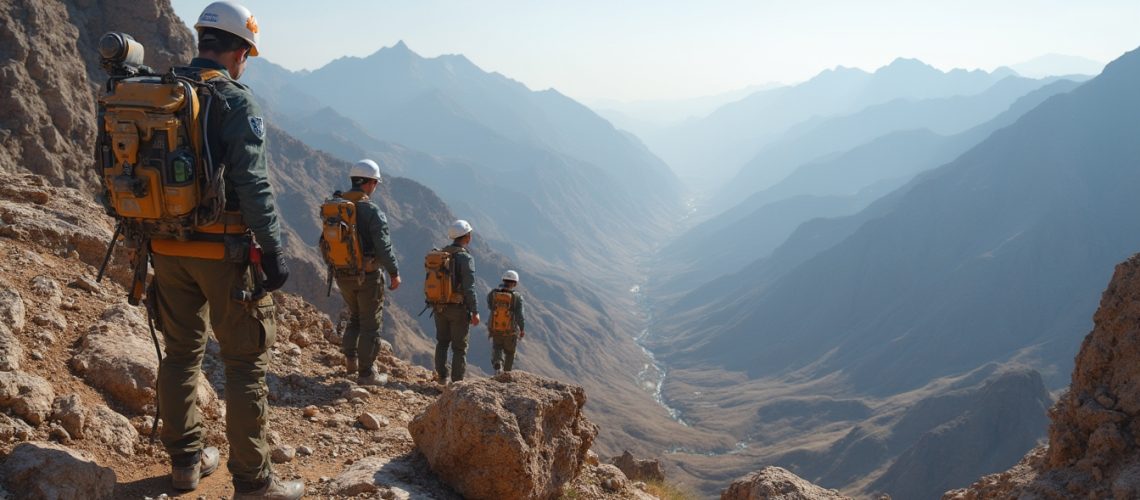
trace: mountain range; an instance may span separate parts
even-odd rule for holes
[[[706,281],[737,270],[741,264],[764,258],[782,244],[802,224],[817,217],[835,217],[853,214],[889,192],[905,184],[918,173],[949,162],[983,140],[995,131],[1007,126],[1051,96],[1069,91],[1079,85],[1077,81],[1061,79],[1031,91],[1014,102],[1003,112],[992,119],[957,134],[947,135],[925,128],[889,132],[844,152],[827,155],[821,159],[805,163],[775,185],[753,194],[737,205],[693,227],[675,239],[661,251],[660,265],[670,269],[657,283],[664,291],[678,291],[677,285],[704,276]],[[849,129],[876,128],[877,112],[870,112],[862,119],[843,118],[839,121],[850,121]],[[952,120],[961,118],[953,111],[943,108],[939,112],[924,116],[926,123],[938,123],[937,117],[949,115]],[[828,134],[815,135],[817,142],[827,142]],[[920,108],[939,108],[925,103]],[[834,130],[838,125],[824,127]],[[1010,82],[1020,84],[1032,81]]]
[[[900,58],[872,73],[854,68],[839,67],[825,71],[803,83],[757,92],[737,101],[722,106],[704,118],[683,123],[646,138],[646,143],[683,177],[698,179],[704,188],[718,187],[729,179],[768,144],[778,139],[793,126],[815,118],[851,114],[868,107],[898,99],[919,100],[971,95],[982,92],[1004,78],[1016,75],[1012,70],[1002,68],[993,72],[957,70],[943,72],[917,60]]]

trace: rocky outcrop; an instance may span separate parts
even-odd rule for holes
[[[614,457],[609,462],[622,471],[627,478],[637,481],[665,481],[665,475],[659,460],[650,460],[636,459],[627,449],[622,455]]]
[[[0,372],[0,408],[7,408],[15,415],[33,425],[38,425],[44,422],[51,414],[55,392],[51,384],[40,376],[19,372]]]
[[[98,70],[97,40],[106,30],[114,29],[128,32],[147,47],[147,63],[157,68],[167,68],[175,61],[188,60],[192,46],[190,34],[173,14],[168,0],[142,3],[125,0],[102,1],[78,0],[64,2],[37,0],[14,0],[0,5],[0,88],[8,89],[0,97],[0,171],[30,171],[40,174],[54,182],[91,191],[97,183],[94,169],[90,168],[96,135],[95,112],[96,90],[105,78]]]
[[[837,491],[823,488],[811,483],[780,467],[767,467],[736,480],[720,494],[722,500],[849,500],[851,498],[843,495]]]
[[[414,419],[409,426],[417,447],[427,458],[432,470],[464,497],[489,499],[498,498],[556,498],[563,485],[577,476],[598,430],[581,412],[587,399],[582,388],[518,371],[514,371],[488,379],[479,379],[458,383],[447,390],[425,412]]]
[[[1084,340],[1076,360],[1070,389],[1052,409],[1048,448],[1036,448],[1011,470],[985,477],[967,488],[948,492],[943,499],[968,500],[991,498],[1140,498],[1140,392],[1135,388],[1140,376],[1140,256],[1134,256],[1126,262],[1119,264],[1094,317],[1094,329]]]
[[[92,385],[106,392],[122,404],[136,412],[145,412],[155,401],[155,380],[157,375],[158,363],[153,342],[146,327],[146,318],[140,308],[119,304],[106,309],[97,325],[92,325],[84,337],[79,352],[72,361],[73,368]]]
[[[20,498],[52,500],[96,500],[111,497],[116,481],[115,473],[109,468],[98,465],[86,454],[56,444],[36,442],[17,445],[0,467],[0,480],[7,491],[18,492]]]

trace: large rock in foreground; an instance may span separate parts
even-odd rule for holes
[[[721,500],[850,500],[850,497],[841,495],[838,491],[822,488],[801,478],[787,470],[779,467],[766,467],[761,470],[747,475],[733,482],[721,495]]]
[[[586,398],[583,388],[517,371],[490,378],[467,381],[453,385],[409,425],[414,441],[436,474],[464,497],[473,499],[558,498],[562,486],[577,476],[599,429],[582,414]]]
[[[57,444],[40,442],[18,444],[0,467],[0,479],[6,489],[24,499],[67,500],[96,500],[111,497],[116,483],[116,476],[112,469],[98,465],[85,454]]]

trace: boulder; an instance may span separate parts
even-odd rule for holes
[[[627,449],[621,456],[613,457],[609,462],[622,471],[628,479],[636,481],[654,481],[661,482],[665,480],[665,476],[661,464],[659,460],[646,460],[636,459]]]
[[[378,430],[379,428],[388,426],[391,423],[387,417],[373,413],[365,412],[358,417],[358,421],[366,430]]]
[[[721,500],[850,500],[850,497],[842,495],[837,491],[823,488],[803,479],[783,468],[770,466],[742,477],[733,482],[721,495]]]
[[[52,410],[51,419],[59,422],[63,429],[67,431],[70,437],[77,439],[84,439],[84,433],[83,431],[86,424],[87,412],[80,398],[77,394],[68,394],[56,398],[52,405]]]
[[[488,379],[477,379],[458,383],[447,390],[408,425],[417,447],[427,459],[432,470],[465,498],[557,498],[563,485],[578,475],[599,429],[582,412],[587,396],[582,388],[519,371],[513,371]]]
[[[52,404],[55,398],[54,389],[48,381],[38,376],[19,372],[0,372],[0,408],[8,408],[16,415],[33,425],[38,425],[44,422],[52,413]]]
[[[13,418],[3,413],[0,413],[0,442],[15,440],[23,441],[29,439],[35,430],[22,420],[17,418]]]
[[[17,335],[6,325],[0,323],[0,371],[15,371],[20,369],[24,353],[23,347]]]
[[[350,497],[364,495],[370,498],[386,498],[403,500],[425,498],[449,498],[448,493],[437,486],[415,484],[411,480],[422,478],[423,474],[420,470],[423,464],[416,464],[412,459],[406,458],[393,459],[389,457],[373,456],[356,461],[342,473],[330,482],[329,490],[339,496]]]
[[[72,366],[91,385],[105,392],[131,410],[142,413],[155,401],[155,382],[158,365],[155,349],[147,327],[145,314],[140,307],[134,307],[122,303],[109,306],[103,313],[99,322],[89,328],[83,337],[78,353],[72,358]]]
[[[111,497],[116,483],[116,476],[111,468],[98,465],[86,453],[73,450],[65,446],[43,442],[18,444],[0,466],[0,480],[7,491],[19,493],[20,498],[32,500],[97,500]]]
[[[84,433],[88,439],[92,439],[104,444],[123,456],[129,457],[134,455],[134,447],[139,438],[139,433],[128,418],[100,403],[92,408],[87,419]]]

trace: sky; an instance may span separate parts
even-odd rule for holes
[[[992,69],[1051,53],[1081,56],[1105,63],[1140,45],[1140,1],[1134,0],[751,0],[452,0],[245,0],[261,26],[261,55],[290,70],[315,69],[341,56],[364,57],[402,40],[420,55],[463,54],[486,71],[496,71],[538,90],[554,88],[581,101],[675,99],[711,95],[769,82],[796,83],[837,65],[873,70],[899,57],[918,58],[938,68]],[[209,0],[172,0],[176,13],[191,25]]]

